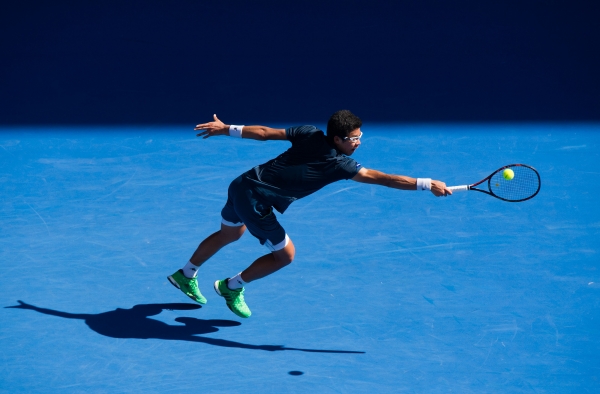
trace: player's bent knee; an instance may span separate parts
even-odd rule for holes
[[[287,252],[282,250],[282,251],[271,252],[275,258],[277,262],[280,266],[285,266],[291,264],[294,258],[294,254],[285,253]]]
[[[286,234],[285,243],[276,250],[272,250],[273,255],[279,264],[283,265],[287,265],[291,263],[295,256],[295,248],[291,240]]]

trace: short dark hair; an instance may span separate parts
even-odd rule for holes
[[[353,131],[362,126],[362,122],[360,118],[348,110],[339,110],[332,115],[329,120],[327,124],[327,137],[332,140],[336,136],[343,139],[349,135]]]

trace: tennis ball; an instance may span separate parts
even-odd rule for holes
[[[512,180],[514,178],[514,174],[513,170],[509,169],[505,169],[503,172],[503,175],[504,179],[508,180]]]

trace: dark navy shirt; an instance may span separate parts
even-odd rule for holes
[[[291,148],[277,157],[244,173],[243,177],[247,183],[263,200],[271,205],[278,211],[283,213],[293,201],[307,196],[329,184],[344,179],[349,179],[355,176],[362,167],[355,160],[337,151],[334,146],[329,143],[323,131],[313,126],[300,126],[286,129],[286,137],[292,144]]]

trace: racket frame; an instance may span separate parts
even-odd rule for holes
[[[529,165],[521,164],[510,164],[502,167],[495,171],[485,178],[480,181],[470,185],[466,185],[454,186],[448,188],[453,191],[459,191],[472,190],[480,192],[487,194],[504,201],[511,202],[520,202],[528,200],[536,196],[539,192],[541,188],[541,179],[539,174],[537,170]],[[491,186],[491,180],[494,175],[510,167],[525,167],[530,169],[534,172],[538,179],[538,187],[536,191],[530,196],[526,198],[516,200],[506,199],[499,196],[494,193]],[[481,189],[476,187],[480,185],[487,181],[488,190]]]

